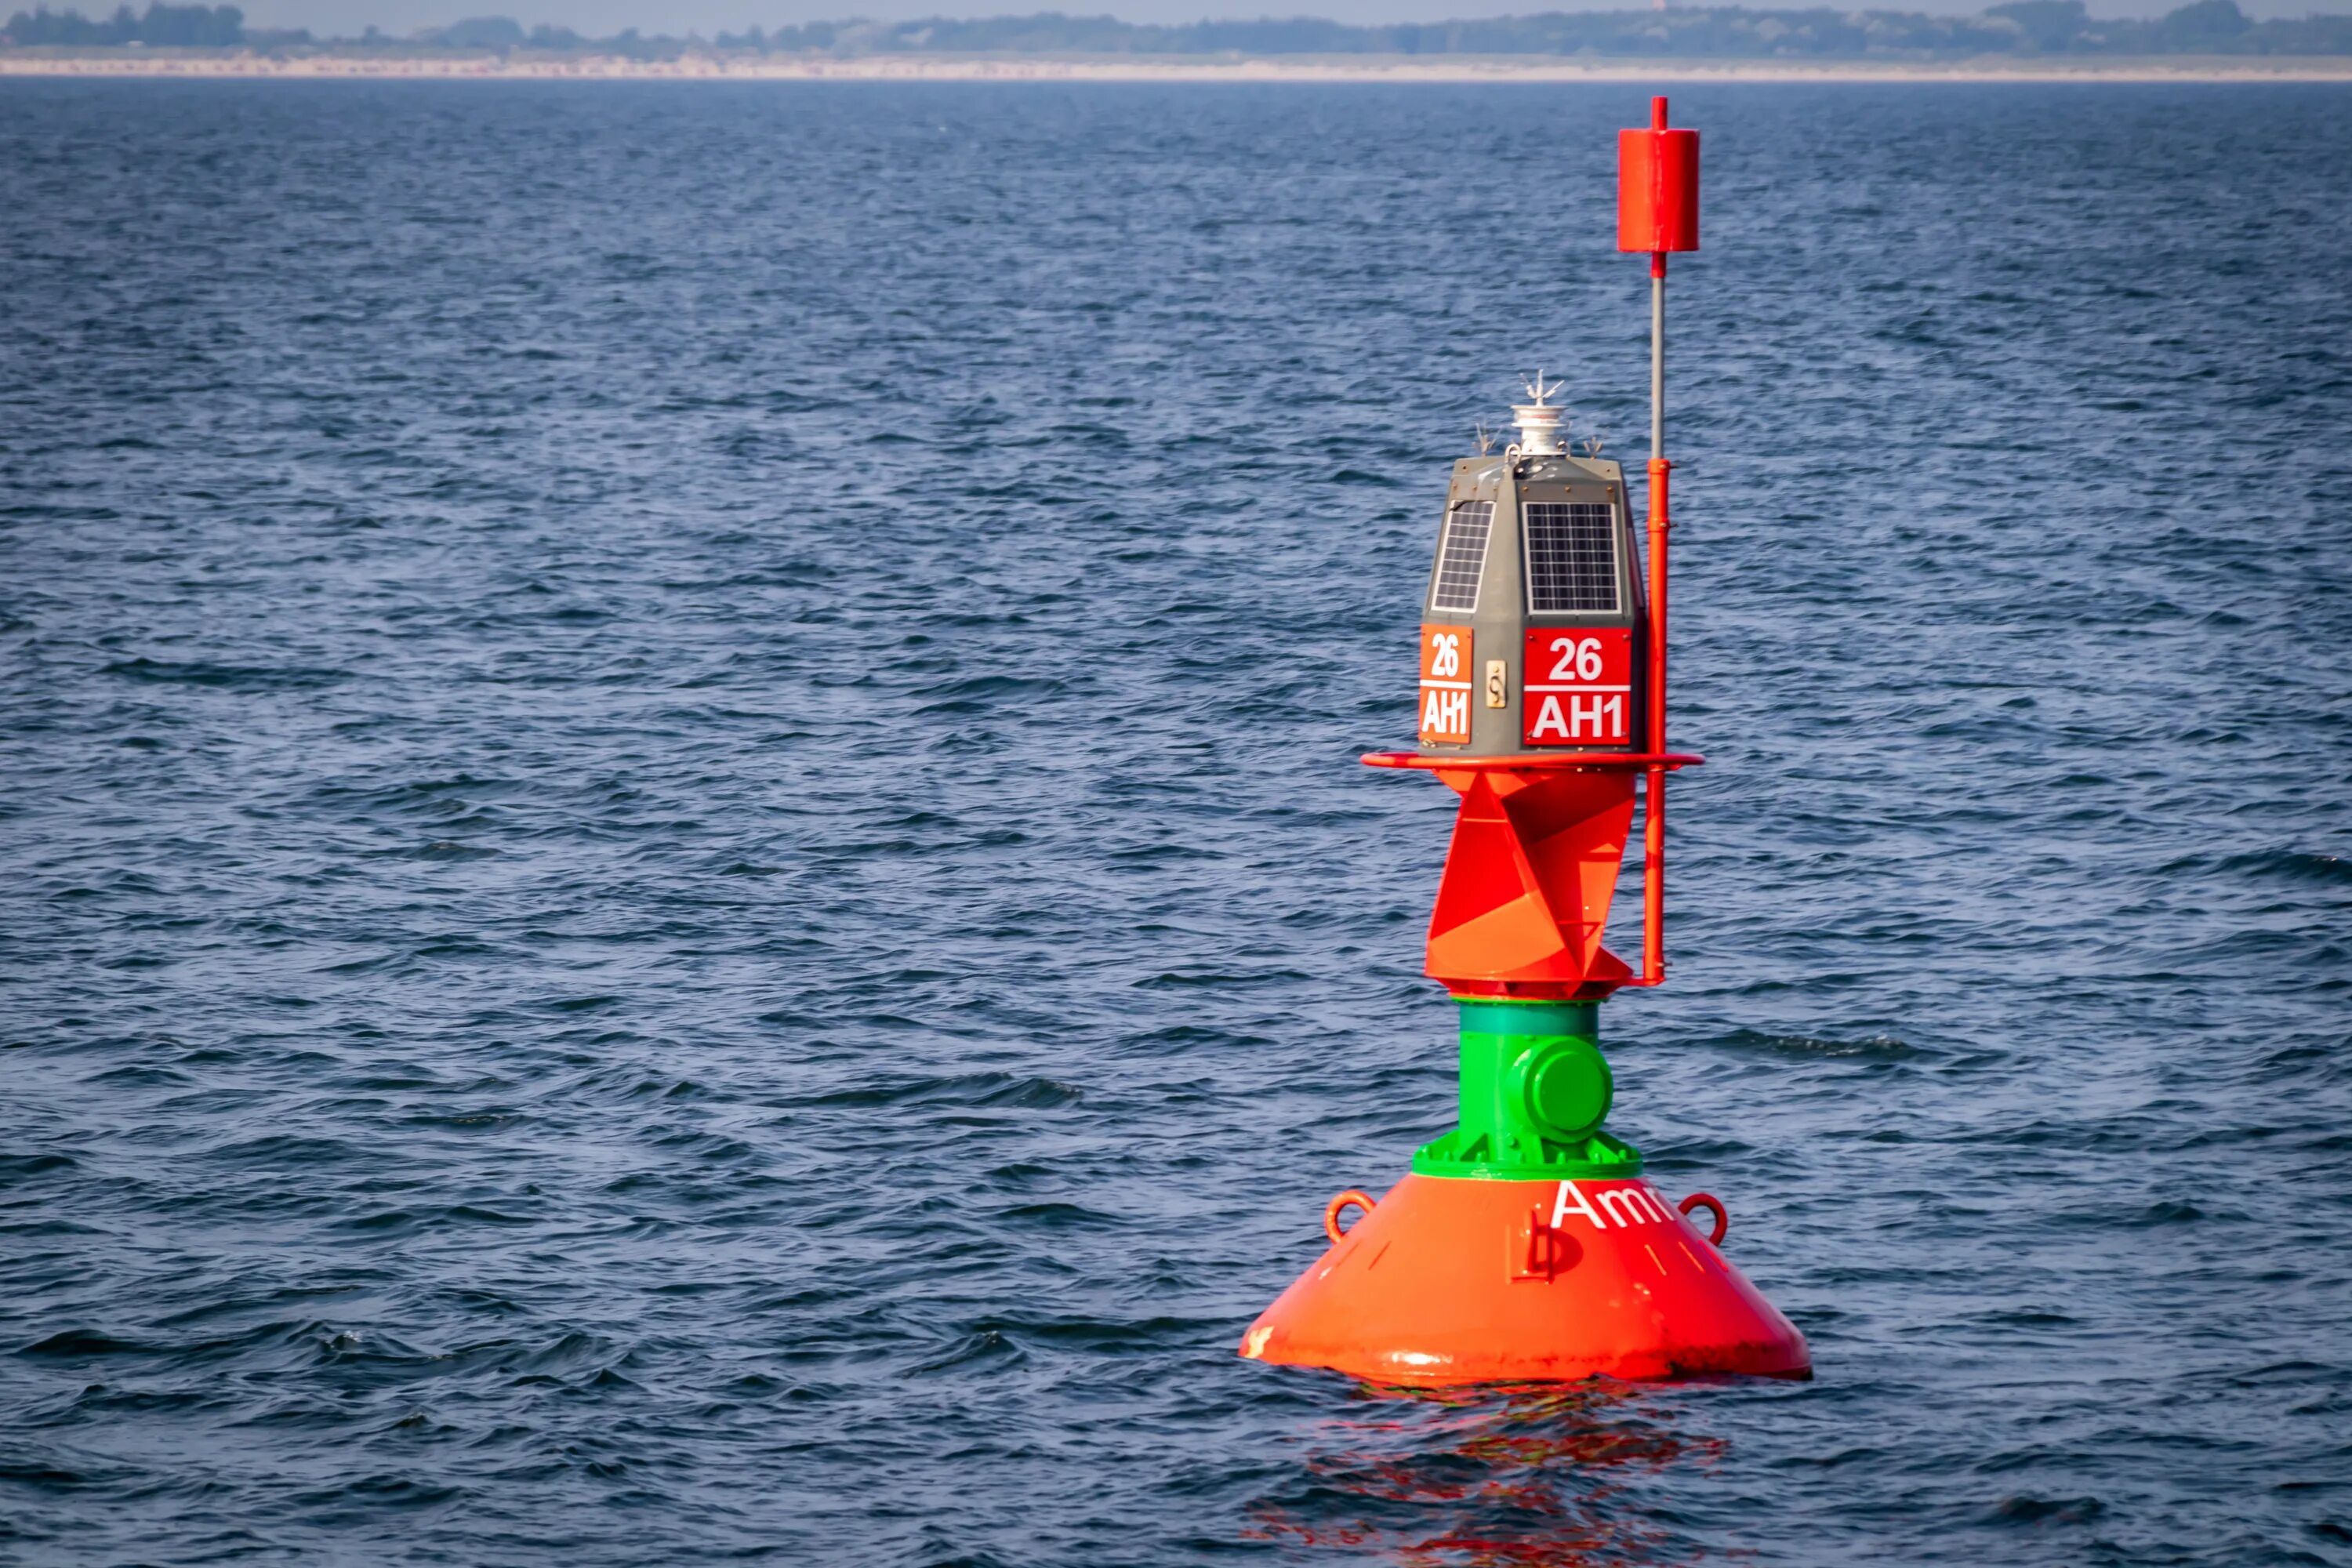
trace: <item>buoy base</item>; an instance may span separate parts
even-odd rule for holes
[[[1594,1375],[1643,1381],[1729,1374],[1805,1379],[1811,1370],[1803,1336],[1644,1179],[1510,1181],[1407,1175],[1255,1321],[1239,1347],[1242,1356],[1272,1363],[1324,1367],[1377,1383],[1421,1386],[1523,1381],[1579,1381]]]

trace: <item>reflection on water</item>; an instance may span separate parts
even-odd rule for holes
[[[1666,1426],[1660,1392],[1598,1380],[1571,1387],[1517,1386],[1409,1392],[1365,1385],[1345,1419],[1319,1426],[1310,1436],[1297,1493],[1262,1500],[1252,1510],[1252,1538],[1347,1548],[1403,1564],[1572,1565],[1689,1561],[1693,1554],[1675,1548],[1650,1501],[1633,1506],[1628,1485],[1681,1463],[1712,1461],[1725,1447],[1720,1438],[1687,1438]]]

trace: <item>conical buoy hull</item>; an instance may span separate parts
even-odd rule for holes
[[[1727,1374],[1802,1378],[1811,1373],[1804,1338],[1706,1238],[1645,1181],[1618,1179],[1563,1182],[1441,1178],[1412,1174],[1402,1181],[1259,1317],[1242,1340],[1241,1354],[1268,1363],[1324,1367],[1378,1383],[1428,1386],[1508,1381],[1576,1381],[1596,1374],[1632,1381]]]

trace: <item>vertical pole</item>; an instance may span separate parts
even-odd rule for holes
[[[1665,253],[1652,252],[1652,356],[1651,375],[1652,388],[1651,458],[1654,462],[1664,458],[1664,360]]]
[[[1651,454],[1648,465],[1648,582],[1649,587],[1647,749],[1654,756],[1664,753],[1666,701],[1668,478],[1671,465],[1664,456],[1664,252],[1652,252],[1652,413]],[[1651,984],[1663,982],[1664,963],[1663,946],[1666,767],[1654,762],[1646,770],[1644,816],[1643,926],[1643,979]],[[1654,100],[1654,125],[1664,126],[1664,100]]]

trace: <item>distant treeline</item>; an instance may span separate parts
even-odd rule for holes
[[[241,10],[234,5],[175,5],[152,3],[143,16],[134,16],[128,5],[120,6],[110,19],[90,21],[73,11],[51,13],[44,6],[29,16],[21,12],[10,18],[5,34],[6,42],[20,46],[52,45],[86,47],[131,45],[192,47],[236,46],[247,41]]]
[[[2093,19],[2081,0],[2012,0],[1974,16],[1954,17],[1894,11],[1760,10],[1735,6],[1525,16],[1481,20],[1361,27],[1307,17],[1154,26],[1054,13],[965,20],[817,23],[701,37],[645,37],[635,28],[603,39],[545,25],[527,31],[511,18],[485,16],[395,39],[371,26],[360,38],[316,39],[307,31],[245,30],[238,7],[152,4],[141,17],[123,5],[106,22],[45,8],[13,16],[0,42],[12,46],[224,46],[342,51],[477,51],[603,54],[650,59],[702,52],[841,56],[931,54],[1032,56],[1522,56],[1730,58],[1949,58],[1984,56],[2352,55],[2352,16],[2254,22],[2231,0],[2195,0],[2153,21]]]

